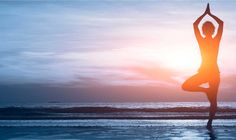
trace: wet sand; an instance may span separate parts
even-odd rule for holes
[[[138,140],[153,139],[162,139],[167,140],[171,139],[175,140],[178,139],[185,140],[195,139],[193,140],[210,139],[236,139],[236,120],[214,120],[214,128],[210,131],[205,128],[206,120],[114,120],[98,120],[93,120],[5,120],[1,120],[0,125],[0,140],[9,139],[50,139],[70,139],[89,140],[102,139],[127,140],[134,139]]]

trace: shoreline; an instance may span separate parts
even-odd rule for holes
[[[160,126],[167,127],[173,127],[180,126],[178,127],[197,126],[205,126],[207,121],[208,120],[191,119],[187,120],[183,119],[169,120],[152,120],[148,119],[144,120],[136,120],[122,119],[124,120],[118,119],[95,119],[75,120],[77,119],[71,120],[51,120],[47,119],[49,120],[0,120],[0,127],[51,127],[49,126],[56,127],[138,127],[142,126],[151,127],[162,127]],[[221,127],[229,126],[236,127],[236,119],[218,119],[213,121],[213,126],[223,126]]]
[[[34,117],[30,116],[32,117],[1,117],[0,120],[101,120],[105,119],[114,120],[204,120],[208,119],[208,116],[198,116],[192,117],[194,116],[176,117]],[[229,120],[236,120],[236,116],[218,116],[213,119],[215,120],[222,120],[220,119]]]

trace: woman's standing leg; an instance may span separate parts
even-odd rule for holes
[[[220,77],[221,76],[217,75],[209,82],[209,87],[208,92],[206,92],[208,99],[210,103],[209,119],[207,124],[207,128],[210,129],[212,128],[212,122],[215,116],[217,109],[217,95],[220,82]]]

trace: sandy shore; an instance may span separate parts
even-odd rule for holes
[[[181,139],[185,139],[187,140],[192,139],[196,140],[207,139],[236,139],[236,120],[225,120],[214,120],[214,127],[212,131],[205,129],[206,120],[1,120],[0,125],[0,140],[9,139],[78,139],[82,140],[109,139],[117,139],[127,140],[134,139],[138,140],[151,139]]]

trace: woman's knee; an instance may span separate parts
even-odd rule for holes
[[[182,85],[182,89],[186,91],[188,91],[191,87],[189,83],[188,82],[184,82]]]

